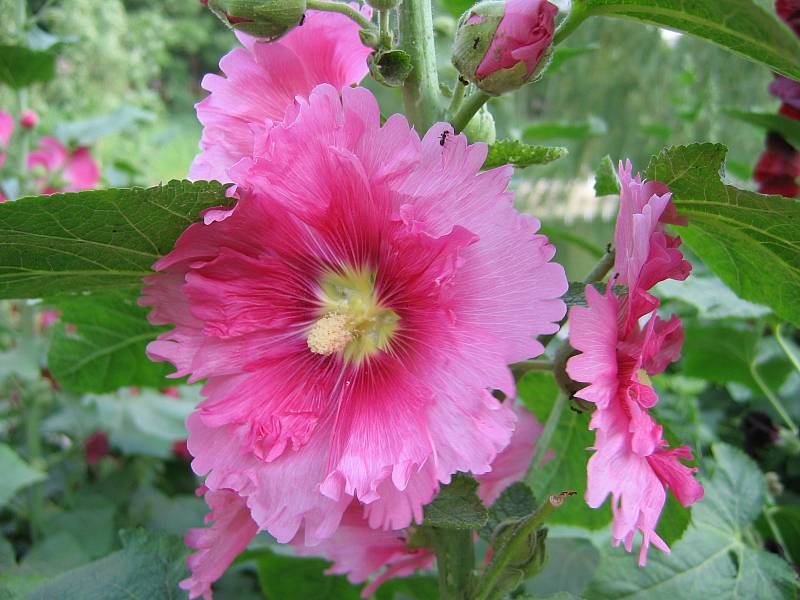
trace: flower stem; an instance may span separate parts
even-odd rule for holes
[[[460,133],[468,124],[472,118],[491,97],[484,92],[477,90],[465,99],[456,113],[452,118],[451,122],[456,133]]]
[[[434,548],[436,553],[439,584],[439,597],[443,600],[464,600],[468,598],[474,562],[473,532],[469,530],[440,529],[436,528],[433,533]]]
[[[578,28],[589,15],[588,11],[582,3],[582,0],[573,0],[570,11],[567,16],[560,24],[554,35],[553,42],[554,46],[561,43]]]
[[[574,495],[574,492],[566,492],[550,496],[535,512],[518,525],[513,538],[506,543],[495,555],[480,583],[479,588],[474,597],[477,600],[489,600],[496,596],[492,593],[504,571],[513,557],[520,551],[529,538],[543,523],[551,513],[563,503],[567,496]]]
[[[380,10],[378,14],[379,44],[381,48],[391,48],[393,44],[393,37],[390,28],[390,11],[386,10]]]
[[[782,324],[780,324],[774,328],[774,334],[778,343],[797,371],[800,372],[800,361],[788,344],[782,333]]]
[[[441,117],[440,95],[433,27],[431,0],[403,0],[399,8],[400,23],[401,47],[411,58],[412,70],[403,87],[404,104],[408,118],[421,131],[425,131]]]
[[[795,423],[782,404],[780,400],[772,391],[768,386],[759,373],[754,362],[750,364],[750,370],[753,378],[770,403],[783,420],[787,427],[794,436],[798,434],[798,427]]]
[[[347,3],[338,2],[323,0],[307,0],[307,8],[310,9],[329,12],[336,12],[344,15],[353,20],[365,29],[375,29],[374,24],[358,10],[352,7]]]

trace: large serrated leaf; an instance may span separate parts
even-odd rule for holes
[[[172,249],[176,240],[187,227],[198,220],[202,211],[210,207],[232,204],[233,200],[225,197],[224,187],[216,182],[173,181],[150,189],[134,188],[99,190],[40,197],[31,197],[0,204],[0,237],[2,244],[0,255],[0,298],[30,298],[61,293],[140,285],[142,277],[150,273],[152,264]]]
[[[800,325],[800,201],[780,196],[766,196],[725,185],[720,179],[720,173],[727,151],[724,145],[706,143],[667,148],[651,161],[646,174],[649,179],[657,179],[671,188],[680,215],[688,217],[689,227],[680,230],[681,236],[693,251],[735,292],[745,300],[769,306],[779,315]]]
[[[134,289],[100,291],[92,294],[63,297],[55,302],[61,312],[61,320],[53,337],[48,356],[48,366],[53,375],[65,389],[75,392],[103,393],[130,386],[163,387],[168,384],[165,378],[173,369],[167,364],[151,362],[145,355],[146,345],[165,329],[153,327],[147,320],[147,310],[137,305],[138,291]]]
[[[573,0],[573,6],[584,8],[589,15],[629,18],[687,33],[705,39],[794,79],[800,79],[800,43],[792,31],[775,16],[751,0]]]
[[[443,486],[435,499],[429,504],[424,507],[424,521],[422,525],[447,529],[466,530],[479,529],[486,524],[488,517],[487,510],[477,495],[478,483],[474,478],[464,474],[455,474],[452,479],[451,483]]]
[[[674,545],[670,555],[651,550],[646,569],[638,567],[633,559],[620,548],[604,550],[594,581],[586,592],[586,597],[598,600],[624,599],[635,600],[674,600],[678,598],[733,599],[789,599],[797,597],[797,577],[789,565],[777,556],[746,544],[743,532],[761,511],[764,502],[765,486],[762,474],[754,463],[740,451],[729,446],[718,444],[713,449],[717,465],[711,480],[706,482],[706,496],[694,508],[691,526],[681,541]]]

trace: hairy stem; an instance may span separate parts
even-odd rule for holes
[[[401,47],[411,58],[412,70],[403,87],[403,96],[407,116],[420,132],[426,131],[433,123],[440,119],[441,114],[439,85],[433,29],[431,0],[403,0],[399,8],[400,23]]]
[[[487,94],[479,90],[477,90],[465,99],[456,113],[452,118],[452,124],[456,133],[460,133],[468,124],[472,118],[491,97]]]
[[[449,114],[454,115],[461,106],[468,84],[460,75],[456,80],[453,89],[453,94],[449,108]]]
[[[469,530],[437,529],[434,530],[434,548],[436,553],[439,584],[439,597],[443,600],[468,600],[474,561],[473,532]]]
[[[581,0],[573,0],[570,11],[565,19],[559,25],[554,35],[553,41],[553,45],[557,45],[561,43],[578,28],[589,15],[587,10]]]
[[[323,0],[307,0],[307,8],[310,9],[329,12],[336,12],[344,15],[353,20],[365,29],[375,29],[374,24],[358,10],[352,7],[347,3],[338,2]]]

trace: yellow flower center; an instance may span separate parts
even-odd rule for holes
[[[376,296],[374,273],[366,269],[346,269],[340,272],[328,272],[321,279],[318,299],[320,305],[319,316],[309,329],[307,343],[311,352],[327,356],[336,353],[341,353],[345,361],[358,363],[380,351],[389,351],[391,340],[398,327],[399,317],[394,311],[382,305]]]

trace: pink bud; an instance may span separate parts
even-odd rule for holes
[[[99,430],[89,436],[84,442],[84,453],[87,464],[92,465],[96,464],[105,456],[109,453],[110,448],[108,436],[104,431]]]
[[[39,119],[37,113],[32,110],[26,110],[22,115],[20,119],[20,123],[24,128],[28,129],[32,129],[36,127],[38,123]]]

